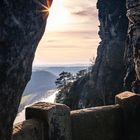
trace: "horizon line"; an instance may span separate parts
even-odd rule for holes
[[[87,64],[88,63],[84,64],[86,63],[75,63],[65,64],[67,63],[62,64],[58,63],[59,64],[33,64],[33,67],[42,67],[53,66],[57,66],[55,67],[60,66],[66,66],[64,67],[68,66],[66,67],[71,66],[88,66],[93,65],[91,63]]]

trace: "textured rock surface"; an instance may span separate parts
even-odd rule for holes
[[[44,133],[46,134],[45,139],[48,140],[71,140],[71,131],[70,114],[70,108],[65,105],[59,104],[55,104],[47,103],[39,102],[41,103],[37,103],[30,107],[26,108],[26,119],[31,119],[33,118],[41,120],[44,122]]]
[[[115,99],[115,95],[120,92],[123,91],[123,81],[125,74],[125,67],[123,61],[124,56],[125,42],[127,33],[128,25],[128,20],[126,16],[126,1],[124,0],[98,0],[97,7],[99,10],[99,18],[100,24],[99,35],[101,39],[100,46],[99,44],[96,61],[92,71],[88,76],[82,77],[82,78],[75,82],[70,92],[67,99],[69,100],[65,103],[73,109],[85,107],[89,107],[94,106],[110,104],[114,103]]]
[[[123,114],[122,109],[117,105],[113,105],[115,106],[108,106],[92,108],[89,108],[75,111],[71,111],[72,127],[72,140],[124,140],[123,136],[122,138],[123,130]]]
[[[91,88],[89,92],[84,98],[89,100],[84,101],[85,106],[94,106],[99,105],[112,104],[114,103],[115,95],[121,91],[123,90],[123,81],[125,72],[123,60],[124,50],[125,46],[125,42],[127,31],[128,26],[127,28],[128,21],[126,15],[125,0],[110,0],[106,1],[102,0],[98,0],[97,7],[99,10],[99,14],[100,26],[99,35],[102,41],[101,41],[99,46],[98,49],[95,65],[92,72],[91,79],[89,79],[93,81]],[[88,89],[89,91],[90,86],[86,88]]]
[[[72,140],[139,140],[140,138],[139,132],[140,126],[140,119],[139,121],[140,115],[140,95],[129,92],[124,92],[116,95],[116,105],[103,106],[83,109],[73,111],[72,110],[70,114],[70,110],[67,106],[59,104],[41,103],[34,104],[33,106],[27,108],[26,114],[26,118],[35,118],[33,119],[27,120],[21,123],[16,124],[14,127],[13,136],[13,140],[66,140],[72,138]],[[71,118],[71,124],[69,123]],[[67,137],[62,137],[65,135]]]
[[[0,140],[10,140],[12,129],[12,125],[15,118],[22,94],[25,87],[27,83],[30,79],[31,72],[34,55],[36,48],[43,34],[45,28],[46,20],[48,13],[40,12],[45,8],[41,5],[43,4],[47,6],[47,2],[46,0],[9,0],[1,0],[0,3],[0,60]],[[47,1],[52,2],[50,0]]]
[[[44,140],[44,126],[43,122],[35,120],[26,120],[26,121],[16,124],[13,129],[13,133],[12,140]]]
[[[128,31],[127,42],[125,54],[125,58],[127,65],[127,73],[125,79],[125,87],[131,91],[131,90],[136,93],[140,93],[140,1],[138,0],[127,0],[127,14],[129,21],[129,26]]]

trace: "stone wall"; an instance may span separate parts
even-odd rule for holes
[[[27,120],[23,122],[16,124],[13,129],[13,140],[45,140],[44,137],[44,128],[43,124],[44,126],[43,122],[39,121],[40,120],[31,119],[29,120]]]
[[[122,137],[123,127],[123,123],[122,110],[119,105],[113,105],[111,106],[107,106],[92,108],[85,109],[81,110],[73,111],[71,112],[72,128],[72,140],[87,140],[88,137],[88,140],[123,140]]]
[[[13,136],[13,140],[139,140],[140,138],[139,132],[140,126],[140,109],[139,111],[140,105],[140,95],[135,94],[130,92],[125,92],[116,96],[116,105],[103,106],[72,111],[65,105],[59,104],[42,103],[38,103],[26,109],[26,121],[19,123],[14,126]]]

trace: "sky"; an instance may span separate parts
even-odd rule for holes
[[[40,42],[35,56],[34,65],[46,65],[67,64],[88,64],[93,57],[96,57],[96,51],[100,40],[98,36],[98,31],[99,21],[98,23],[96,4],[97,0],[88,0],[84,1],[78,0],[74,1],[68,0],[53,0],[53,2],[47,22],[47,24],[45,32]]]

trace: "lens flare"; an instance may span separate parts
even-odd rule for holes
[[[43,4],[39,1],[38,0],[34,0],[35,2],[41,6],[41,10],[38,10],[38,12],[45,13],[46,16],[48,16],[52,2],[52,0],[47,0],[47,1],[46,5]]]

